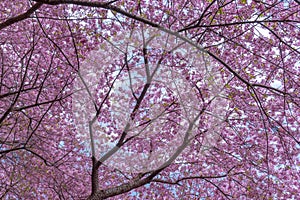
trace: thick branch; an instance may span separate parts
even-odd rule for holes
[[[136,178],[138,179],[133,179],[133,180],[127,183],[125,183],[119,186],[103,190],[100,190],[90,197],[89,196],[89,200],[100,200],[115,196],[121,194],[131,191],[131,190],[142,186],[150,182],[151,180],[150,178],[140,179],[140,177]]]
[[[7,20],[0,24],[0,30],[1,30],[13,24],[23,20],[27,18],[34,12],[42,6],[40,5],[44,5],[43,4],[42,2],[39,2],[34,5],[26,12],[17,16],[7,19]]]

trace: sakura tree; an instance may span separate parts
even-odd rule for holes
[[[1,1],[0,24],[0,131],[0,199],[226,199],[296,199],[300,189],[299,175],[300,159],[300,111],[299,107],[300,101],[300,61],[300,1],[208,0],[145,1],[117,0],[113,1],[79,0],[20,0],[16,1]]]

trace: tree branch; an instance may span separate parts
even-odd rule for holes
[[[14,17],[8,19],[2,23],[0,25],[0,30],[1,30],[13,24],[23,20],[29,17],[31,17],[29,16],[43,5],[43,3],[41,2],[39,2],[34,5],[28,10],[24,13]]]

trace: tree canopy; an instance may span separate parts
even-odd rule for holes
[[[300,46],[300,2],[296,0],[167,0],[161,1],[129,0],[98,1],[94,0],[17,0],[0,2],[0,199],[7,199],[225,199],[297,199],[300,188]]]

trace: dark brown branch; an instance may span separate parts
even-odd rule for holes
[[[23,20],[29,17],[31,17],[29,16],[43,5],[43,3],[42,2],[38,2],[29,9],[24,13],[14,17],[8,19],[2,23],[0,25],[0,30],[1,30],[13,24]]]
[[[100,190],[93,195],[94,196],[89,197],[89,200],[100,200],[115,196],[117,195],[131,191],[131,190],[142,186],[148,183],[152,180],[148,179],[150,178],[140,179],[140,177],[138,177],[127,183],[122,184],[119,186],[103,190]]]

